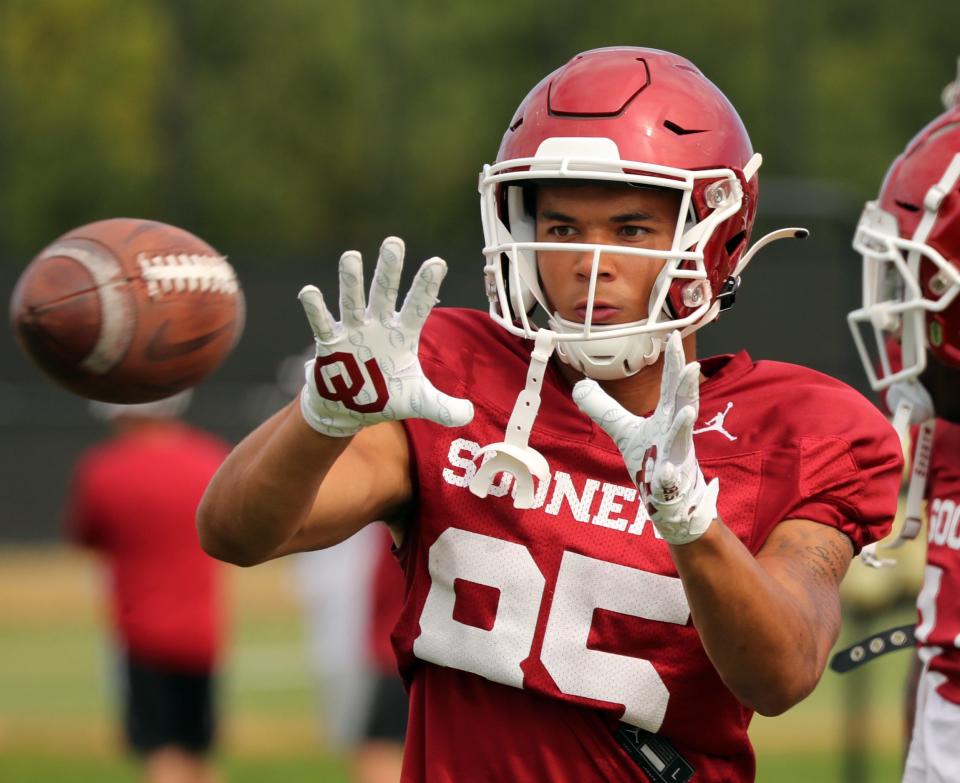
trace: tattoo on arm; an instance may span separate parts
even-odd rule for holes
[[[852,545],[845,535],[831,528],[813,523],[807,523],[803,528],[784,522],[791,525],[789,532],[776,530],[771,536],[772,550],[768,545],[761,552],[777,558],[785,558],[795,566],[794,576],[802,578],[805,574],[809,574],[817,585],[825,587],[836,587],[842,580],[853,555]],[[814,524],[815,528],[805,527]]]
[[[807,521],[798,520],[782,523],[776,528],[761,551],[759,559],[767,562],[765,568],[799,599],[803,599],[811,625],[822,632],[829,629],[829,643],[832,644],[839,630],[839,586],[853,556],[853,547],[847,536],[835,529]]]
[[[829,540],[821,544],[805,547],[807,565],[815,580],[821,584],[831,586],[838,585],[846,572],[852,553],[837,540]]]

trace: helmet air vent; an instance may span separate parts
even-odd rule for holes
[[[895,200],[895,204],[902,209],[911,212],[919,212],[920,208],[916,205],[905,202],[899,200]]]
[[[675,134],[681,136],[701,133],[706,132],[706,129],[687,129],[669,120],[664,120],[663,125],[669,130]]]

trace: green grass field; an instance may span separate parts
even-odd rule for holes
[[[117,783],[136,780],[135,768],[122,756],[115,728],[112,697],[97,570],[86,556],[58,549],[0,549],[0,783]],[[233,642],[224,691],[224,736],[218,761],[227,781],[234,783],[334,783],[348,780],[343,762],[325,751],[317,722],[301,634],[299,613],[286,565],[279,561],[248,570],[232,569]],[[755,720],[750,734],[758,751],[759,782],[764,783],[827,783],[844,780],[844,680],[828,671],[814,695],[782,717]],[[867,777],[873,783],[899,781],[900,747],[900,695],[908,654],[894,653],[862,669],[871,703],[862,723],[867,745]],[[877,618],[870,631],[912,619],[910,611]]]

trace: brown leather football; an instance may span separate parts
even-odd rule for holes
[[[87,398],[116,403],[137,403],[160,399],[197,384],[218,366],[240,338],[244,321],[244,297],[235,273],[228,261],[202,240],[180,228],[149,220],[118,218],[91,223],[68,232],[41,251],[20,276],[11,299],[11,320],[22,348],[45,373],[67,389]]]

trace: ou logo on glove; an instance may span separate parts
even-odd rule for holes
[[[325,356],[317,356],[314,365],[314,377],[318,394],[328,400],[342,403],[346,408],[361,413],[378,413],[386,407],[389,397],[386,381],[375,359],[367,359],[364,366],[376,392],[376,398],[370,403],[358,403],[355,399],[367,383],[355,356],[351,353],[338,351]],[[322,372],[322,368],[339,363],[343,368],[343,372],[327,377]],[[344,371],[349,378],[349,384],[344,377]]]
[[[335,321],[317,287],[307,285],[298,294],[315,339],[316,356],[305,365],[305,385],[300,397],[300,409],[306,424],[327,437],[352,437],[363,428],[385,421],[424,419],[449,427],[462,426],[473,418],[473,405],[467,400],[452,397],[435,388],[423,371],[418,355],[421,331],[436,302],[440,284],[447,270],[446,263],[440,258],[427,259],[418,270],[400,310],[396,309],[404,252],[403,240],[389,236],[382,244],[367,303],[363,288],[363,266],[360,254],[351,250],[341,256],[339,267],[341,320]]]

